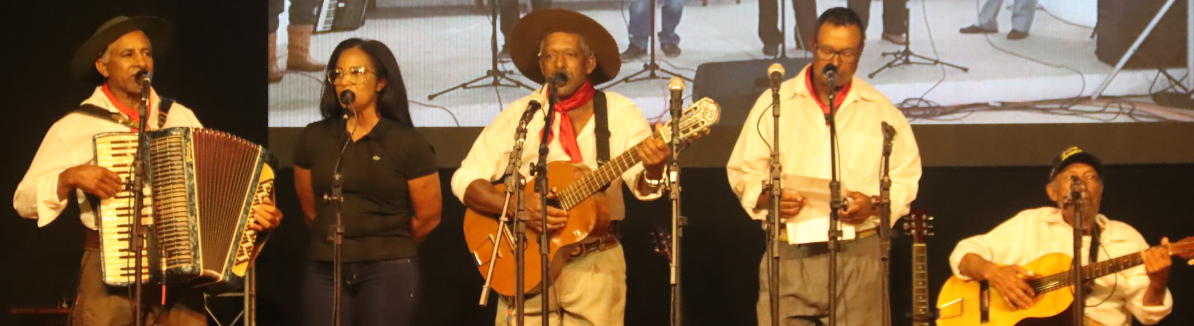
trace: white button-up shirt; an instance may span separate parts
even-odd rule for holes
[[[93,137],[101,133],[118,132],[129,132],[130,128],[117,123],[81,114],[68,114],[52,125],[46,134],[28,170],[19,184],[14,196],[13,205],[19,215],[25,218],[36,219],[40,228],[55,220],[66,207],[68,199],[58,200],[58,175],[65,170],[79,165],[95,163]],[[191,111],[177,102],[170,108],[164,128],[175,127],[203,127]],[[95,214],[89,201],[82,190],[76,189],[82,222],[88,229],[97,230]],[[101,86],[97,86],[92,95],[81,103],[94,105],[116,113],[121,112],[109,101]],[[159,99],[155,91],[151,91],[150,105],[151,111],[147,115],[147,125],[150,130],[157,130]]]
[[[1024,210],[986,234],[971,237],[959,242],[949,258],[954,275],[965,280],[970,280],[958,271],[963,256],[972,253],[995,264],[1024,266],[1047,254],[1054,253],[1072,254],[1073,248],[1072,240],[1073,230],[1064,220],[1059,209],[1053,206]],[[1095,279],[1093,292],[1088,294],[1086,300],[1086,317],[1106,325],[1131,325],[1131,314],[1145,324],[1156,324],[1172,311],[1172,295],[1166,290],[1163,306],[1149,306],[1143,304],[1144,293],[1150,282],[1144,267],[1141,265]],[[1150,247],[1140,233],[1126,223],[1112,220],[1100,214],[1096,218],[1101,228],[1098,262],[1146,250]],[[1084,236],[1080,260],[1086,265],[1091,240],[1091,236]]]
[[[916,198],[921,171],[919,151],[911,128],[905,117],[887,98],[861,79],[854,77],[850,89],[836,115],[841,182],[843,190],[857,191],[872,196],[879,195],[883,138],[880,122],[887,122],[896,130],[890,162],[892,222],[909,212],[911,202]],[[806,85],[808,65],[796,77],[782,83],[780,89],[780,160],[784,174],[819,179],[831,179],[829,131],[823,112]],[[756,202],[770,171],[770,145],[773,135],[772,95],[769,89],[762,94],[751,111],[742,129],[727,165],[728,180],[734,193],[739,196],[742,206],[753,219],[765,221],[769,207],[756,207]],[[875,228],[879,222],[875,215],[855,227],[858,231]]]
[[[516,128],[531,99],[527,96],[512,103],[496,117],[492,124],[484,128],[458,170],[454,173],[451,184],[454,195],[462,201],[469,184],[478,179],[494,182],[500,179],[509,161],[509,153],[513,149]],[[641,111],[633,102],[621,95],[613,92],[606,92],[610,155],[610,160],[635,146],[653,133]],[[642,193],[635,187],[643,169],[641,162],[623,173],[620,180],[614,179],[605,194],[609,197],[612,220],[623,220],[625,215],[621,194],[623,181],[629,185],[634,195],[641,200],[652,200],[660,197],[661,189],[651,193]],[[541,143],[540,138],[546,110],[539,110],[528,124],[526,140],[523,146],[519,171],[523,176],[529,176],[529,164],[538,161],[538,149]],[[583,129],[576,133],[584,164],[593,171],[597,170],[597,155],[594,117],[585,124]],[[552,128],[554,136],[549,144],[548,162],[572,160],[564,151],[559,142],[559,128],[573,126],[560,126],[560,113],[554,113]]]

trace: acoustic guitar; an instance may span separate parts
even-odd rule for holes
[[[640,163],[637,151],[645,144],[641,142],[592,172],[585,165],[564,161],[547,163],[548,189],[560,189],[554,199],[549,199],[549,205],[562,209],[569,214],[564,228],[549,233],[549,267],[551,278],[557,278],[567,260],[567,255],[575,245],[582,243],[587,239],[601,239],[607,235],[610,223],[607,202],[602,190],[626,171]],[[499,222],[498,217],[467,209],[464,218],[465,240],[481,274],[485,276],[491,263],[496,264],[491,281],[492,288],[498,293],[507,296],[513,296],[516,290],[515,280],[514,237],[510,236],[496,239]],[[683,111],[679,129],[681,140],[689,140],[703,133],[719,120],[720,108],[712,99],[705,98],[694,103]],[[533,294],[541,292],[541,263],[539,233],[527,229],[523,248],[525,255],[524,294]],[[655,131],[650,137],[666,141],[671,139],[673,121],[669,121],[665,126]],[[524,191],[528,200],[537,200],[534,191],[535,180],[527,181]],[[489,262],[494,246],[501,242],[496,261]],[[513,226],[508,224],[502,226],[506,235],[512,234]],[[497,185],[498,189],[504,191],[504,185]]]
[[[1016,310],[1006,305],[999,293],[989,286],[986,281],[965,281],[953,276],[944,285],[938,298],[939,318],[936,324],[940,326],[965,325],[985,325],[1000,326],[1034,322],[1053,324],[1056,322],[1040,320],[1047,318],[1052,320],[1070,309],[1073,299],[1071,277],[1071,257],[1063,253],[1051,253],[1037,259],[1021,267],[1043,277],[1024,281],[1037,293],[1035,304],[1029,309]],[[1083,280],[1087,281],[1118,272],[1143,264],[1141,252],[1135,253],[1083,266],[1082,270]],[[1194,237],[1189,237],[1180,241],[1159,247],[1164,247],[1170,255],[1180,256],[1184,259],[1194,259]],[[1070,324],[1067,319],[1059,319],[1061,323]]]

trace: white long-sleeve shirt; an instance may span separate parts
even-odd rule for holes
[[[1059,209],[1054,206],[1024,210],[986,234],[971,237],[959,242],[949,258],[954,275],[965,280],[970,280],[959,272],[959,266],[963,257],[972,253],[991,262],[1004,265],[1025,265],[1047,254],[1054,253],[1072,254],[1073,248],[1072,240],[1073,230],[1064,220]],[[1149,306],[1143,305],[1143,296],[1150,282],[1144,267],[1141,265],[1095,279],[1093,291],[1086,298],[1086,317],[1107,325],[1130,325],[1132,314],[1144,324],[1154,325],[1172,311],[1172,294],[1166,290],[1163,306]],[[1100,249],[1097,258],[1102,261],[1146,250],[1150,247],[1140,233],[1126,223],[1112,220],[1100,214],[1095,218],[1100,226]],[[1084,236],[1081,261],[1087,265],[1091,236]]]
[[[469,184],[478,179],[493,182],[500,179],[509,161],[509,154],[513,147],[515,133],[518,123],[528,104],[530,95],[512,103],[496,117],[493,123],[483,129],[458,170],[454,173],[451,184],[454,195],[462,201]],[[606,92],[609,134],[610,160],[635,146],[653,133],[641,111],[633,102],[621,95],[613,92]],[[612,220],[623,220],[625,215],[621,194],[623,182],[629,185],[634,195],[641,200],[653,200],[661,196],[659,189],[652,193],[641,193],[636,186],[643,170],[641,162],[623,173],[620,180],[614,179],[605,194],[609,197]],[[529,164],[537,161],[545,110],[539,110],[528,124],[526,137],[521,156],[522,164],[518,171],[524,176],[529,176]],[[596,171],[596,136],[594,132],[594,115],[577,134],[577,142],[581,150],[584,164],[592,170]],[[572,160],[564,151],[559,142],[560,115],[556,112],[552,126],[554,136],[549,145],[548,162]]]
[[[841,104],[836,115],[841,178],[843,190],[857,191],[872,196],[879,195],[883,136],[881,130],[881,121],[891,124],[896,130],[890,162],[892,221],[908,213],[911,203],[916,197],[921,171],[919,151],[911,128],[905,117],[887,98],[861,79],[853,78],[850,91]],[[822,110],[806,85],[808,65],[796,77],[782,83],[780,89],[780,160],[783,174],[820,179],[831,179],[829,132]],[[765,221],[769,207],[756,207],[756,203],[770,172],[770,145],[773,135],[772,97],[769,90],[761,95],[746,120],[727,165],[728,179],[732,189],[739,197],[742,206],[753,219]],[[878,226],[878,217],[872,216],[855,228],[860,231]]]
[[[20,216],[31,219],[36,219],[39,227],[43,227],[56,219],[66,207],[68,200],[58,198],[58,181],[59,174],[69,168],[85,164],[95,164],[93,138],[97,134],[112,132],[130,132],[129,128],[117,123],[81,114],[68,114],[52,125],[46,134],[28,170],[19,184],[14,196],[13,205]],[[176,102],[170,109],[163,128],[176,127],[203,127],[191,110]],[[80,217],[84,226],[93,230],[97,230],[95,215],[87,198],[82,190],[76,189],[80,211]],[[103,91],[102,86],[98,86],[90,97],[81,104],[91,104],[115,113],[121,113],[110,101]],[[156,93],[151,90],[149,119],[147,125],[151,131],[157,129],[157,118],[160,99]]]

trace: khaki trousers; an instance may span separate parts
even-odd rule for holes
[[[70,316],[70,326],[121,326],[134,324],[133,309],[131,302],[131,287],[111,287],[102,282],[100,250],[86,249],[81,260],[81,272],[76,301]],[[166,305],[162,305],[162,286],[146,284],[143,288],[143,298],[144,306],[142,310],[146,315],[143,325],[176,326],[207,326],[207,320],[204,311],[203,293],[183,286],[171,287],[166,291]]]
[[[624,324],[626,296],[626,266],[621,245],[603,251],[591,253],[568,263],[555,283],[548,289],[550,310],[548,314],[550,325],[587,326],[620,326]],[[541,325],[543,316],[541,309],[543,295],[525,297],[525,325]],[[499,297],[495,322],[496,326],[516,325],[515,313],[511,305],[513,297]],[[527,273],[539,273],[528,269]]]

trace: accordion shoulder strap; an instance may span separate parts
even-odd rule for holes
[[[139,126],[122,114],[110,111],[91,104],[84,104],[70,113],[76,113],[123,125],[132,129],[138,128]],[[158,128],[163,127],[167,119],[168,113],[174,102],[174,99],[162,97],[160,102],[160,106],[158,118]]]

